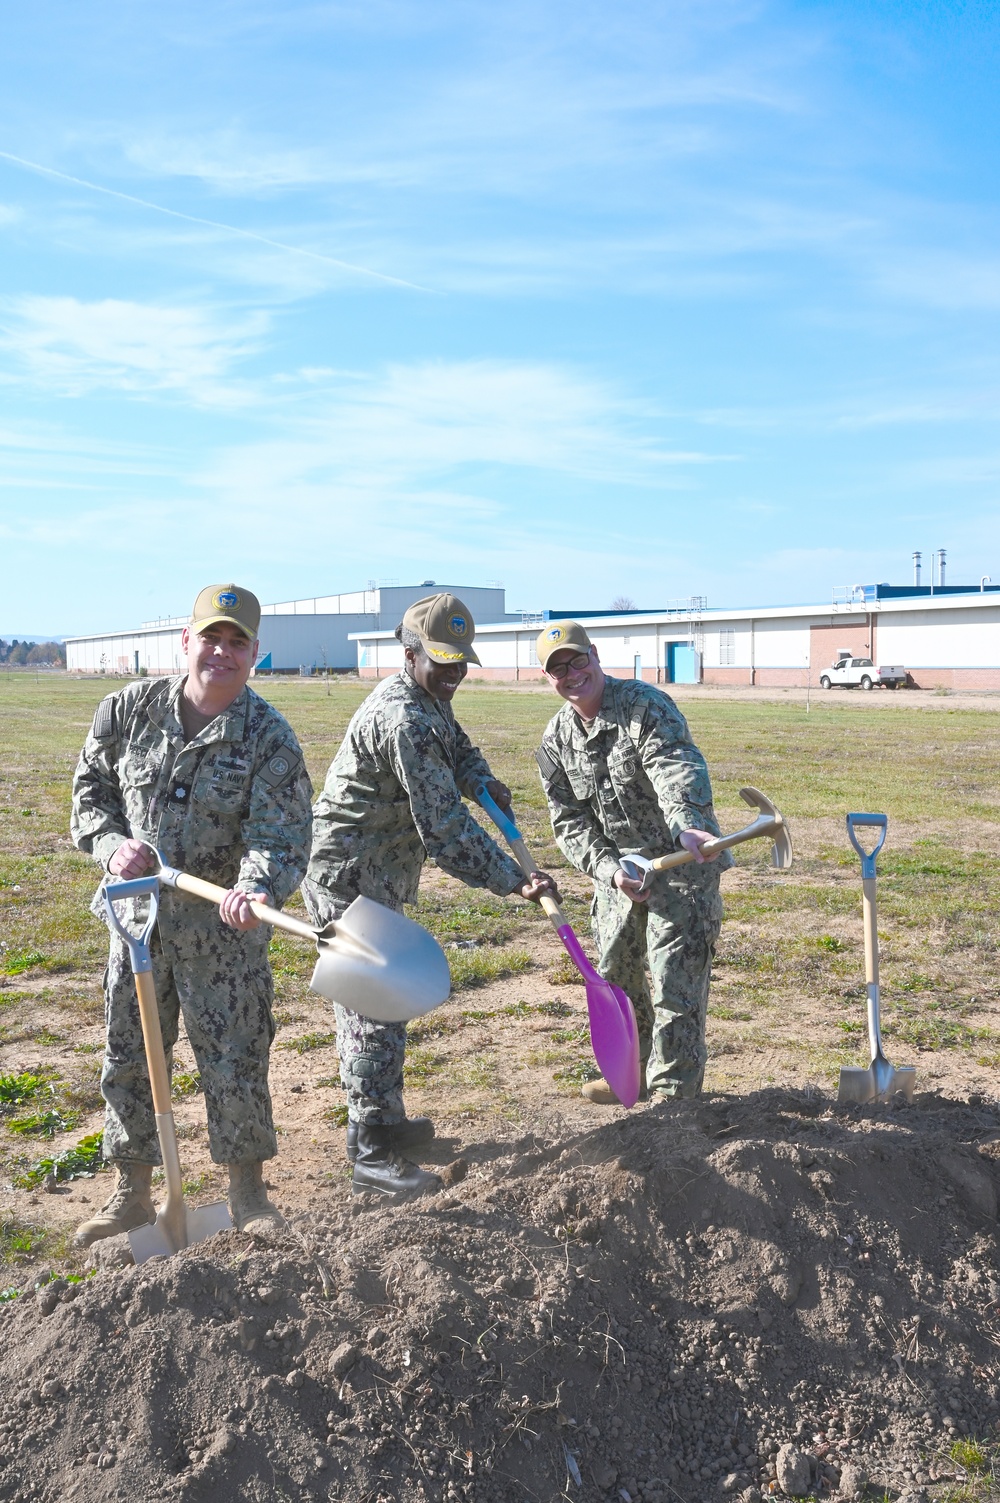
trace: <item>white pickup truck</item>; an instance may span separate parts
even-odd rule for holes
[[[836,662],[820,676],[820,684],[823,689],[829,689],[836,685],[847,687],[860,687],[865,690],[870,690],[877,686],[894,689],[906,684],[908,679],[907,670],[901,666],[875,666],[871,658],[851,656],[847,651],[840,653]]]

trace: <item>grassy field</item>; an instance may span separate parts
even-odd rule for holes
[[[840,1063],[866,1063],[858,863],[843,834],[845,810],[886,811],[890,830],[880,866],[880,921],[887,1049],[897,1063],[916,1062],[923,1088],[993,1091],[1000,1054],[1000,984],[997,975],[1000,826],[1000,714],[914,704],[888,711],[833,697],[812,704],[696,698],[683,703],[697,741],[709,760],[722,827],[735,829],[751,817],[737,797],[742,783],[760,786],[792,823],[797,862],[787,875],[772,872],[762,843],[744,846],[724,887],[727,909],[710,1017],[711,1087],[734,1090],[777,1078],[834,1087]],[[75,760],[98,701],[113,682],[12,674],[0,676],[4,755],[0,770],[0,1188],[29,1173],[52,1151],[93,1130],[98,1094],[105,932],[87,911],[97,872],[69,841],[70,785]],[[580,996],[538,911],[483,895],[431,873],[417,915],[447,944],[475,943],[450,952],[461,1009],[424,1028],[409,1061],[413,1088],[441,1085],[447,1043],[449,1080],[460,1076],[464,1104],[501,1102],[510,1116],[519,1111],[518,1090],[483,1053],[483,1029],[509,1028],[504,1038],[563,1092],[574,1092],[589,1059]],[[531,688],[463,686],[456,705],[462,722],[512,788],[522,828],[540,860],[562,875],[573,920],[586,925],[587,882],[566,871],[552,843],[532,754],[556,700]],[[292,721],[318,789],[351,713],[368,690],[356,682],[276,680],[257,685]],[[295,941],[277,937],[271,947],[277,983],[278,1044],[334,1086],[329,1022],[318,1023],[306,988],[312,957]],[[181,1070],[174,1090],[196,1091],[196,1076]],[[523,1030],[529,1013],[546,1037],[532,1039]]]

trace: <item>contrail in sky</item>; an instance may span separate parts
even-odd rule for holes
[[[182,212],[69,174],[0,150],[0,158],[35,172],[178,219],[224,231],[293,254],[313,259],[347,271],[407,289],[428,292],[428,288],[311,250],[277,241],[254,231]]]

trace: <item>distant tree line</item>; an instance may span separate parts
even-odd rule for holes
[[[65,667],[66,661],[65,645],[57,642],[34,643],[15,639],[10,643],[0,638],[0,663],[12,666],[23,666],[46,665],[60,667]]]

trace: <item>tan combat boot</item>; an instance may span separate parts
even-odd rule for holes
[[[620,1101],[617,1095],[607,1081],[602,1078],[597,1079],[583,1083],[581,1087],[581,1095],[593,1104],[604,1105],[621,1105]],[[647,1088],[644,1080],[640,1087],[639,1101],[647,1100]]]
[[[606,1080],[600,1078],[584,1082],[581,1087],[581,1095],[593,1104],[604,1105],[619,1105],[620,1101],[616,1094]]]
[[[258,1161],[250,1161],[243,1163],[229,1165],[229,1205],[234,1225],[238,1231],[254,1233],[273,1227],[283,1227],[286,1223],[280,1212],[268,1199],[262,1177],[262,1163]]]
[[[151,1194],[152,1165],[126,1161],[113,1161],[116,1178],[116,1186],[109,1200],[97,1213],[79,1226],[75,1239],[77,1246],[87,1247],[96,1241],[124,1233],[144,1225],[153,1224],[156,1216]]]

